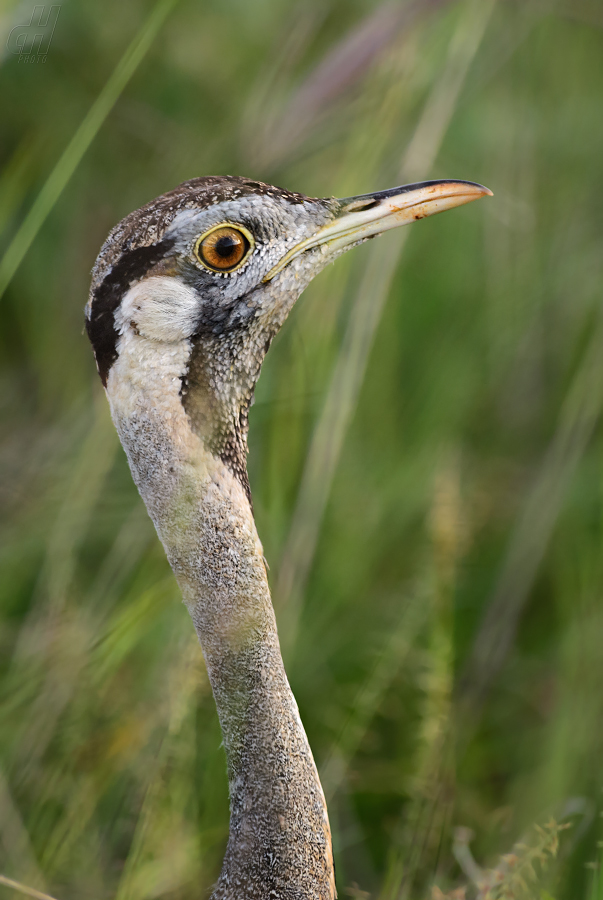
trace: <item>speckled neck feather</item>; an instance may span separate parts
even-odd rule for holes
[[[135,480],[165,548],[202,645],[222,727],[227,758],[231,805],[230,835],[223,866],[213,900],[332,900],[336,896],[329,824],[320,781],[283,666],[262,550],[254,524],[246,465],[248,412],[264,355],[300,294],[318,272],[348,249],[383,232],[492,193],[473,182],[446,180],[407,185],[349,198],[311,198],[244,178],[223,176],[190,180],[126,217],[108,236],[94,267],[86,325],[114,419]],[[242,253],[233,260],[215,249],[234,232]]]
[[[169,344],[148,337],[136,319],[138,298],[158,285],[167,292],[170,281],[158,261],[166,222],[156,225],[162,216],[169,221],[165,207],[139,212],[138,229],[130,218],[117,228],[96,265],[87,324],[116,426],[138,488],[152,518],[180,586],[201,643],[221,723],[227,759],[231,807],[230,834],[221,874],[213,894],[214,900],[330,900],[336,896],[329,824],[319,777],[283,666],[262,550],[252,514],[246,468],[247,410],[264,353],[301,288],[296,288],[269,327],[260,320],[246,331],[245,347],[232,349],[237,332],[198,329],[188,339]],[[222,350],[238,361],[227,384],[218,376]],[[190,192],[173,192],[176,206],[190,201]],[[146,261],[150,280],[135,284]]]
[[[231,798],[230,833],[224,866],[213,897],[231,900],[278,898],[327,900],[335,895],[330,833],[325,803],[316,768],[283,666],[262,552],[247,494],[236,476],[193,431],[179,396],[179,385],[186,359],[166,353],[160,361],[146,340],[132,333],[120,341],[119,356],[110,373],[107,386],[113,416],[137,485],[151,515],[179,583],[202,646],[224,736]]]

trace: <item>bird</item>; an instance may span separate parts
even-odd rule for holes
[[[94,263],[85,326],[114,422],[136,484],[167,555],[200,641],[219,717],[226,756],[230,803],[229,835],[221,871],[211,900],[331,900],[337,896],[329,820],[319,776],[283,663],[262,545],[255,524],[246,462],[249,409],[265,355],[303,289],[326,266],[349,249],[385,231],[489,195],[492,191],[474,182],[448,180],[428,181],[346,198],[315,198],[240,176],[210,176],[191,179],[129,214],[111,231]]]

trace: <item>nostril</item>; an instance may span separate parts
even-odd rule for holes
[[[367,211],[380,205],[381,199],[369,198],[357,200],[344,207],[342,211],[346,213],[357,211]]]

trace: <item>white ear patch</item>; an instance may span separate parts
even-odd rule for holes
[[[193,289],[174,277],[157,276],[146,279],[133,286],[124,296],[115,317],[116,325],[122,335],[130,328],[141,336],[155,341],[173,343],[189,338],[195,330],[199,311],[199,298]]]

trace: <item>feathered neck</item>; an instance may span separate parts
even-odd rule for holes
[[[180,586],[202,646],[224,736],[231,800],[230,834],[222,871],[213,895],[216,900],[264,900],[274,898],[329,900],[336,896],[329,825],[322,789],[296,704],[283,667],[262,549],[255,527],[248,493],[240,476],[206,436],[186,408],[209,420],[215,413],[210,404],[217,402],[205,380],[189,376],[193,341],[161,345],[126,327],[120,338],[117,357],[109,373],[106,387],[113,417],[135,481],[152,518]],[[246,427],[240,436],[246,449]],[[187,384],[183,404],[182,383]]]

